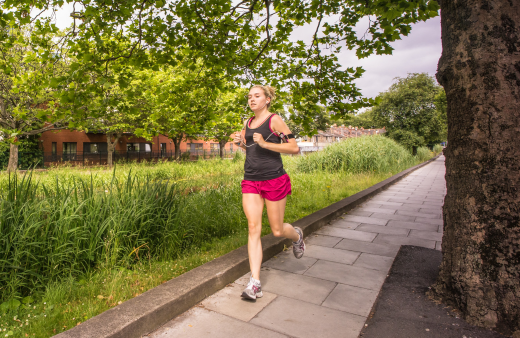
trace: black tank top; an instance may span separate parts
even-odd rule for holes
[[[244,166],[244,179],[251,181],[264,181],[277,178],[285,174],[282,161],[281,154],[261,147],[253,141],[253,133],[260,133],[266,142],[273,143],[281,143],[281,139],[278,134],[273,131],[271,127],[271,119],[276,114],[271,114],[261,125],[256,128],[250,128],[250,124],[254,117],[250,118],[246,124],[245,140],[246,146],[246,160]]]

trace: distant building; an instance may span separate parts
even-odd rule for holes
[[[44,154],[44,165],[46,166],[55,162],[75,162],[72,164],[102,164],[106,163],[107,157],[107,139],[106,134],[93,132],[73,131],[66,129],[50,131],[43,132],[40,139]],[[114,159],[141,160],[174,157],[175,149],[173,141],[163,134],[155,137],[150,141],[136,136],[130,133],[125,133],[118,141],[115,147],[115,154]],[[180,149],[182,153],[189,151],[191,158],[206,155],[218,155],[220,148],[218,141],[210,141],[191,139],[180,143]],[[226,152],[231,152],[236,151],[238,147],[230,142],[225,145]]]
[[[297,139],[297,143],[302,152],[307,152],[318,151],[331,144],[348,138],[352,138],[370,135],[376,135],[385,133],[386,131],[385,126],[381,129],[367,129],[349,126],[347,127],[334,125],[325,131],[318,131],[318,133],[310,138],[308,137],[304,137]]]

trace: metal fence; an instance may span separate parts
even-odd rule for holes
[[[100,152],[96,153],[86,152],[59,152],[55,153],[41,152],[19,152],[18,157],[18,169],[39,168],[43,168],[55,165],[66,164],[75,166],[80,165],[86,166],[91,165],[106,165],[108,161],[108,152]],[[161,152],[116,152],[112,154],[113,163],[140,162],[147,161],[147,162],[170,161],[175,160],[175,151]],[[193,151],[187,150],[181,151],[178,160],[193,161],[220,157],[220,150],[207,150],[202,149]],[[9,158],[9,152],[4,153],[0,153],[0,168],[5,169],[7,166]],[[236,151],[244,151],[240,149],[235,151],[224,150],[224,158],[234,158]]]

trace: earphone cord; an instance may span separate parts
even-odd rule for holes
[[[248,146],[249,145],[245,145],[247,144],[242,141],[244,140],[241,140],[241,142],[244,146],[248,148],[253,146],[257,144],[258,143],[254,143]],[[275,133],[273,132],[264,140],[266,141]]]

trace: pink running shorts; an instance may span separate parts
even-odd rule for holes
[[[262,197],[270,201],[277,201],[281,200],[287,196],[291,194],[291,183],[288,174],[285,174],[280,177],[274,179],[263,181],[253,181],[243,180],[241,184],[243,194],[247,193],[258,194]]]

